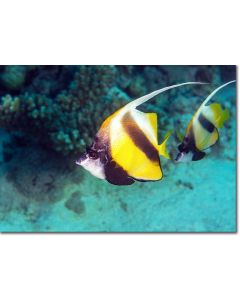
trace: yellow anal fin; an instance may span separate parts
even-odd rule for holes
[[[150,161],[144,160],[142,163],[128,173],[133,178],[137,180],[151,181],[155,181],[160,180],[163,176],[161,168],[159,163],[154,163]]]
[[[208,106],[205,106],[202,112],[207,119],[212,122],[212,123],[216,128],[220,128],[223,127],[224,123],[224,122],[228,120],[230,115],[228,109],[224,109],[224,111],[219,103],[214,103]]]
[[[159,154],[163,156],[168,159],[170,159],[170,156],[167,150],[166,144],[172,132],[170,130],[165,136],[163,142],[159,145],[158,146],[158,150]]]

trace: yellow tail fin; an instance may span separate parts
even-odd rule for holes
[[[173,131],[169,131],[164,138],[163,142],[159,145],[158,146],[158,150],[159,154],[163,156],[168,159],[170,159],[169,153],[167,152],[166,143],[170,136],[172,132]]]

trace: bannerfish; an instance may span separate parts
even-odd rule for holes
[[[130,185],[136,181],[156,181],[161,179],[163,175],[161,167],[159,155],[169,158],[166,148],[166,142],[170,135],[169,132],[160,145],[158,144],[157,113],[144,113],[136,108],[153,97],[165,91],[188,84],[203,84],[199,82],[188,82],[180,84],[173,85],[158,90],[132,101],[121,108],[108,117],[102,124],[94,139],[93,143],[80,157],[76,162],[96,177],[107,180],[109,183],[117,185]]]
[[[206,154],[204,151],[215,144],[219,138],[218,129],[222,127],[225,121],[229,120],[229,113],[228,109],[223,109],[219,103],[213,103],[207,106],[207,104],[217,92],[226,86],[234,82],[236,80],[225,83],[213,91],[203,102],[199,108],[190,121],[186,130],[186,133],[181,144],[178,147],[179,152],[175,160],[177,162],[184,162],[201,160]]]

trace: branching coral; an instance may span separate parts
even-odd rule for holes
[[[116,68],[109,66],[80,66],[75,73],[74,77],[67,88],[62,90],[54,97],[50,97],[45,94],[35,93],[33,91],[15,96],[6,95],[1,98],[0,111],[0,127],[13,131],[17,130],[27,133],[30,138],[33,138],[45,146],[53,149],[67,155],[82,151],[86,144],[89,144],[103,118],[112,112],[124,102],[128,98],[125,94],[113,87],[115,82]],[[49,94],[53,93],[49,89]]]
[[[21,88],[25,81],[27,72],[27,67],[23,66],[12,66],[11,65],[3,67],[3,70],[0,75],[0,81],[3,86],[10,90],[17,90]]]

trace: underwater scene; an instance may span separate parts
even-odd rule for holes
[[[236,214],[236,66],[170,65],[86,65],[74,66],[6,65],[0,67],[0,232],[230,232],[237,232]]]

